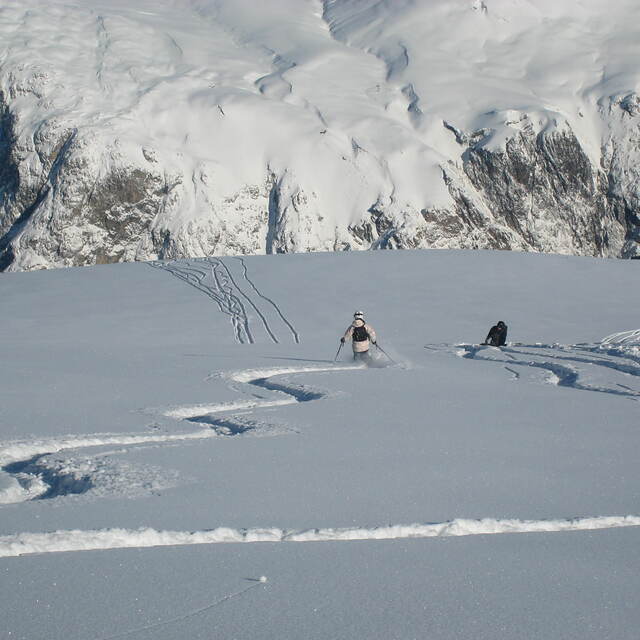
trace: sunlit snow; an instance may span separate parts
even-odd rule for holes
[[[634,639],[640,619],[635,602],[640,571],[637,448],[640,367],[636,262],[507,253],[430,251],[270,256],[108,266],[2,276],[0,280],[2,352],[0,422],[0,569],[5,590],[0,609],[5,637],[76,639],[139,636],[161,638],[505,638]],[[381,342],[371,367],[353,364],[348,343],[338,351],[339,340],[356,309],[362,309]],[[501,349],[479,345],[498,318],[509,325],[508,345]],[[218,261],[227,278],[217,279],[210,266]]]

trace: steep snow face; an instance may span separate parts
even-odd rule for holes
[[[538,0],[276,0],[259,6],[249,0],[171,0],[166,2],[107,0],[27,0],[0,8],[0,269],[16,270],[171,257],[397,247],[496,248],[628,257],[640,253],[640,106],[638,73],[640,6],[632,0],[583,0],[578,5]]]

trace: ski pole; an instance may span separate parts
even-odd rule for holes
[[[334,358],[334,362],[338,360],[337,359],[343,345],[343,342],[341,342],[339,346],[336,354]]]
[[[389,361],[393,363],[393,364],[397,364],[384,350],[377,342],[374,342],[375,346],[389,359]]]

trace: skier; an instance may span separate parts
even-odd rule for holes
[[[352,323],[349,327],[340,341],[342,346],[347,339],[351,338],[353,351],[354,360],[366,362],[370,360],[369,349],[371,343],[376,345],[376,334],[374,329],[364,321],[364,315],[362,311],[356,311],[354,314],[354,319]]]
[[[500,347],[506,345],[507,331],[508,327],[503,321],[499,321],[496,325],[492,326],[485,340],[482,344]]]

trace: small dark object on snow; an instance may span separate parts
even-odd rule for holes
[[[500,347],[506,345],[507,331],[508,327],[503,321],[499,321],[496,325],[492,326],[483,344]]]

